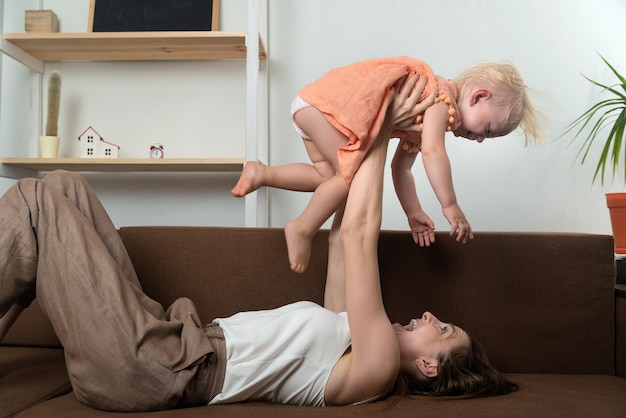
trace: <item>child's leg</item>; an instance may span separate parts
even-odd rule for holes
[[[289,222],[285,226],[285,235],[287,243],[289,256],[290,266],[292,270],[298,273],[304,272],[308,266],[311,250],[311,242],[314,235],[321,227],[324,222],[334,213],[341,201],[345,199],[348,191],[348,187],[342,175],[336,175],[323,183],[317,188],[307,206],[299,217]]]
[[[296,163],[279,166],[267,166],[255,161],[247,162],[237,183],[231,191],[232,195],[236,197],[242,197],[264,186],[296,191],[307,192],[313,192],[327,177],[313,165],[302,163]],[[305,145],[312,141],[304,139]]]
[[[312,192],[324,181],[335,174],[330,164],[315,164],[316,159],[312,159],[313,165],[296,163],[279,166],[269,167],[255,161],[246,163],[239,180],[231,192],[236,197],[242,197],[249,193],[254,191],[261,187],[266,186],[297,191]],[[300,98],[296,97],[292,104],[291,111],[295,130],[303,139],[307,152],[311,156],[311,148],[315,146],[306,132],[302,130],[295,120],[295,115],[305,108],[311,106]],[[318,152],[314,149],[313,154]]]
[[[348,185],[338,169],[337,150],[347,143],[347,138],[330,124],[321,112],[313,107],[307,107],[296,113],[295,118],[298,124],[311,139],[313,144],[306,148],[314,164],[320,164],[327,173],[334,172],[331,176],[317,187],[309,203],[300,216],[285,226],[285,234],[288,248],[290,265],[292,270],[300,273],[305,271],[308,266],[311,250],[311,240],[322,225],[337,209],[347,196],[348,190]]]

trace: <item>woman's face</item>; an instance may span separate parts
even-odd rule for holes
[[[406,342],[406,346],[410,353],[410,356],[415,359],[426,359],[426,362],[436,362],[438,358],[447,356],[454,349],[461,346],[466,347],[470,347],[471,343],[469,335],[461,328],[450,323],[445,323],[439,320],[436,316],[429,312],[424,312],[421,318],[412,319],[408,325],[403,326],[399,324],[393,324],[399,338]]]

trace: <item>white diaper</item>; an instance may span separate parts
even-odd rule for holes
[[[296,96],[296,97],[292,103],[291,108],[291,115],[293,126],[296,131],[302,138],[310,140],[310,137],[299,127],[294,118],[295,113],[304,108],[312,106],[308,102],[304,101],[300,96]]]

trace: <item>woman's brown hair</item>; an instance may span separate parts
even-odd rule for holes
[[[461,398],[474,398],[507,394],[518,389],[517,385],[509,381],[498,371],[492,366],[487,357],[486,352],[482,345],[472,339],[470,347],[457,347],[445,358],[440,358],[437,377],[427,380],[420,380],[413,376],[402,374],[397,379],[392,395],[422,395]]]

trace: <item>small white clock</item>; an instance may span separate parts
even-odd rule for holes
[[[150,158],[156,159],[163,158],[164,156],[164,152],[163,145],[159,144],[160,143],[156,143],[151,145],[150,150]]]

